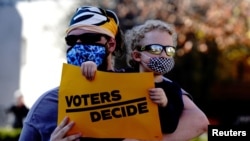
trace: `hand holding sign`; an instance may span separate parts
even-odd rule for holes
[[[95,79],[93,81],[89,81],[81,75],[80,68],[72,65],[64,64],[63,67],[62,77],[59,91],[58,114],[58,121],[62,121],[65,116],[69,116],[71,120],[75,121],[75,126],[70,130],[69,134],[81,131],[86,137],[105,138],[132,138],[141,139],[160,140],[162,136],[159,119],[157,105],[150,100],[148,94],[148,89],[154,87],[153,74],[151,73],[114,73],[97,71]]]
[[[79,136],[80,138],[82,134],[80,133],[75,134],[68,136],[65,137],[66,133],[73,127],[74,123],[73,121],[69,122],[69,118],[67,117],[66,116],[53,132],[51,135],[51,137],[50,141],[65,141],[63,140],[68,141],[80,141],[79,138]]]

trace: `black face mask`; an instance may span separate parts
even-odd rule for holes
[[[162,75],[167,73],[173,69],[175,63],[173,58],[166,58],[160,57],[162,58],[154,57],[155,58],[150,58],[150,60],[149,64],[146,65],[155,72],[161,74],[162,74]]]
[[[168,58],[162,57],[150,57],[144,54],[142,54],[150,58],[149,64],[148,62],[147,65],[150,69],[156,73],[161,74],[162,74],[162,75],[167,73],[173,69],[175,62],[173,57]],[[144,61],[143,63],[145,63]]]

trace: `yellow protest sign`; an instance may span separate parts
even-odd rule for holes
[[[66,115],[67,116],[76,123],[72,130],[67,134],[72,134],[80,131],[85,137],[104,138],[128,138],[152,140],[160,140],[162,137],[157,105],[150,100],[148,93],[148,89],[154,87],[153,73],[117,73],[97,71],[94,81],[89,81],[82,75],[79,67],[67,64],[63,64],[62,75],[58,99],[58,125]]]

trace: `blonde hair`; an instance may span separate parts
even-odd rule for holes
[[[131,29],[126,31],[125,36],[125,44],[127,51],[127,56],[126,54],[127,61],[127,65],[134,67],[135,60],[134,62],[131,56],[132,51],[136,49],[136,47],[140,47],[141,45],[141,41],[144,37],[146,33],[155,30],[165,31],[168,32],[171,36],[172,34],[173,44],[175,47],[177,44],[177,34],[175,30],[173,25],[159,20],[147,20],[144,24],[136,26]]]

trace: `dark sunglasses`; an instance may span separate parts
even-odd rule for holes
[[[137,47],[138,51],[147,51],[151,53],[156,55],[160,55],[163,51],[164,50],[166,52],[167,56],[173,57],[175,54],[175,47],[173,46],[168,46],[170,45],[165,46],[158,44],[150,44],[142,47],[138,47],[138,49]]]
[[[94,33],[83,33],[85,34],[77,35],[69,35],[65,37],[66,44],[70,46],[74,46],[77,42],[79,40],[82,42],[80,43],[86,44],[90,44],[95,43],[101,40],[101,37],[105,37],[108,41],[109,40],[109,36],[105,35],[106,34]]]

